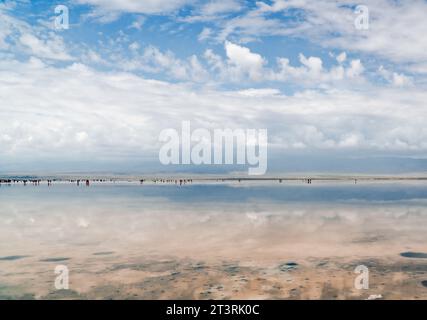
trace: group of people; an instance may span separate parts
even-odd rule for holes
[[[191,183],[194,181],[191,179],[153,179],[152,182],[155,183],[173,183],[177,185],[179,183],[180,186],[184,184]],[[141,178],[140,183],[143,184],[145,180]]]
[[[4,184],[21,183],[21,182],[25,185],[27,185],[28,182],[32,183],[34,185],[40,185],[41,180],[39,179],[20,179],[22,180],[14,179],[0,179],[0,184]],[[48,183],[49,185],[49,181],[51,182],[51,180],[49,180],[48,179]]]
[[[76,180],[71,180],[69,181],[73,183],[76,182],[77,186],[79,186],[81,181],[82,180],[78,179]],[[90,185],[90,181],[87,179],[82,181],[85,181],[85,185],[88,186]]]

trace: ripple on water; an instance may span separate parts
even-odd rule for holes
[[[23,255],[14,255],[10,256],[0,257],[0,260],[3,261],[10,261],[22,259],[27,257],[29,256]]]
[[[39,260],[42,262],[57,262],[70,260],[72,258],[64,257],[54,257],[50,258],[43,259]]]
[[[92,254],[94,255],[109,255],[114,253],[114,251],[104,251],[102,252],[96,252]]]
[[[401,256],[409,258],[420,258],[427,259],[427,253],[415,252],[404,252],[400,254]]]

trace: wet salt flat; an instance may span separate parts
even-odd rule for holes
[[[0,192],[0,297],[4,299],[159,299],[176,298],[205,299],[253,298],[268,299],[364,299],[378,293],[384,298],[427,299],[427,261],[427,182],[388,182],[379,183],[315,182],[309,185],[297,182],[263,182],[197,183],[184,186],[128,183],[94,183],[89,187],[66,183],[55,183],[51,186],[1,185]],[[370,273],[369,290],[359,290],[354,287],[355,267],[362,264],[368,267]],[[70,274],[69,290],[55,290],[56,265],[66,265]]]

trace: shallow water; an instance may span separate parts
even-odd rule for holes
[[[348,182],[305,184],[301,182],[234,182],[230,183],[199,183],[185,186],[126,183],[95,183],[89,187],[57,182],[54,186],[10,185],[0,186],[0,297],[7,298],[221,298],[363,298],[352,286],[353,269],[360,261],[369,264],[389,286],[377,287],[385,298],[426,298],[424,260],[416,256],[409,258],[400,253],[413,252],[421,254],[427,252],[427,182],[352,183]],[[58,263],[70,268],[72,292],[59,294],[52,285],[55,278],[53,270]],[[226,285],[236,276],[246,277],[245,285],[236,289]],[[215,291],[202,289],[214,279],[223,290]],[[299,275],[305,285],[297,291],[285,286],[290,283],[296,284]],[[287,272],[279,267],[291,262],[297,264]],[[306,277],[313,279],[313,288],[306,284]],[[164,291],[172,283],[176,284],[175,290]],[[268,283],[256,284],[258,278],[266,279]],[[331,274],[321,274],[331,269],[336,270]],[[288,282],[290,272],[296,278]],[[337,282],[336,276],[341,273],[343,278]],[[199,275],[201,268],[207,274]],[[394,278],[399,280],[397,290]]]

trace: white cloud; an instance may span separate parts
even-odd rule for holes
[[[212,34],[212,29],[205,27],[201,32],[198,37],[199,42],[200,41],[203,41],[209,38]]]
[[[235,13],[243,9],[243,1],[239,0],[229,0],[225,1],[221,0],[211,0],[207,1],[200,1],[195,3],[195,6],[189,16],[181,17],[177,20],[184,22],[192,23],[197,22],[212,22],[225,19],[232,13]]]
[[[193,81],[200,82],[207,81],[208,79],[208,74],[200,62],[197,56],[196,55],[192,55],[189,60],[189,65],[188,70],[189,68],[190,77]]]
[[[153,74],[167,75],[176,80],[191,81],[208,84],[222,84],[243,82],[244,83],[269,81],[284,82],[290,82],[298,86],[309,86],[320,85],[325,86],[340,83],[340,87],[346,85],[346,80],[352,80],[351,86],[364,80],[363,76],[364,68],[360,60],[346,60],[328,69],[324,68],[322,60],[318,57],[306,57],[300,53],[300,60],[301,66],[290,66],[288,58],[279,58],[276,65],[267,66],[267,60],[261,55],[252,51],[246,47],[228,41],[224,43],[225,59],[210,49],[206,50],[202,57],[194,55],[184,59],[177,58],[172,51],[162,51],[158,48],[153,46],[147,46],[140,55],[138,45],[134,43],[130,45],[133,55],[131,59],[127,57],[115,56],[111,64],[124,70],[129,71],[141,70]],[[341,52],[341,57],[346,54]]]
[[[182,80],[189,80],[197,82],[206,80],[208,76],[206,71],[200,62],[197,56],[193,55],[186,60],[182,60],[175,57],[175,56],[171,51],[163,52],[156,47],[152,46],[148,46],[141,55],[136,54],[133,60],[123,58],[120,63],[125,70],[143,70],[152,73],[165,73],[175,79]],[[139,48],[134,48],[135,52]]]
[[[72,60],[73,58],[69,52],[64,42],[62,37],[44,26],[33,26],[19,19],[12,17],[8,11],[6,11],[0,7],[0,50],[12,53],[26,54],[46,59],[63,61]]]
[[[393,84],[397,86],[404,86],[411,85],[412,83],[412,81],[410,77],[406,76],[403,74],[399,74],[394,72],[393,75]]]
[[[88,135],[85,131],[79,131],[81,132],[77,132],[75,136],[76,136],[76,141],[79,143],[83,143],[88,140],[89,136]]]
[[[133,42],[129,45],[129,49],[133,51],[135,51],[139,49],[140,47],[140,46],[137,42]]]
[[[317,57],[311,57],[307,58],[302,54],[300,54],[300,60],[301,66],[295,67],[290,65],[289,59],[285,58],[278,58],[279,71],[273,75],[275,79],[281,81],[293,81],[299,84],[308,84],[312,83],[322,85],[327,85],[331,83],[337,83],[347,79],[362,79],[361,77],[364,70],[362,63],[358,60],[351,60],[348,66],[341,65],[345,62],[343,59],[339,66],[333,66],[328,70],[323,67],[323,63],[321,59]]]
[[[336,58],[336,59],[340,64],[344,62],[347,58],[347,56],[345,52],[343,52],[339,54]]]
[[[146,18],[143,16],[138,16],[132,23],[132,24],[128,27],[132,29],[132,28],[137,30],[141,30]]]
[[[235,78],[241,79],[242,77],[246,75],[252,80],[258,81],[262,79],[263,75],[263,66],[267,63],[261,55],[251,52],[248,48],[237,45],[227,41],[225,43],[225,48],[226,54],[228,58],[229,70],[230,74]]]
[[[108,65],[108,62],[104,59],[102,58],[100,54],[91,49],[89,49],[82,53],[80,59],[83,63],[90,64]]]
[[[207,16],[217,15],[218,14],[238,11],[242,9],[241,1],[233,0],[229,0],[225,1],[221,0],[212,0],[205,3],[200,10],[201,14]]]
[[[350,64],[350,68],[347,70],[346,71],[347,76],[350,78],[354,78],[359,76],[363,73],[364,69],[364,68],[360,60],[358,59],[356,60],[352,60]]]
[[[202,58],[193,55],[186,59],[179,59],[170,51],[162,52],[157,47],[149,46],[145,48],[142,55],[137,54],[138,48],[132,48],[135,54],[134,59],[122,58],[112,64],[121,66],[125,70],[142,70],[152,73],[165,73],[177,80],[222,84],[242,82],[247,83],[269,81],[292,83],[297,86],[312,86],[319,85],[323,87],[334,84],[346,85],[347,81],[352,81],[351,86],[363,80],[364,67],[360,60],[356,59],[347,61],[342,58],[346,53],[341,53],[341,62],[337,65],[333,66],[328,69],[323,67],[323,61],[318,57],[306,57],[302,54],[299,54],[300,66],[291,66],[288,58],[277,58],[277,65],[269,67],[265,58],[261,55],[252,51],[246,47],[227,41],[224,43],[225,59],[210,49],[206,50]]]
[[[243,96],[251,97],[255,97],[259,98],[271,96],[279,95],[281,94],[280,90],[276,89],[268,88],[264,88],[258,89],[250,88],[252,89],[247,89],[238,91],[239,94]]]
[[[322,61],[320,58],[316,57],[309,57],[308,59],[302,54],[300,54],[300,62],[309,69],[307,71],[315,75],[319,75],[322,71]]]
[[[224,42],[224,50],[221,52],[225,57],[208,48],[202,56],[192,55],[180,59],[170,50],[162,51],[157,47],[150,45],[141,49],[138,42],[126,43],[126,47],[130,50],[130,55],[121,55],[120,52],[109,55],[109,61],[100,58],[97,63],[107,65],[127,71],[141,71],[154,75],[158,78],[165,79],[165,76],[174,80],[201,83],[208,85],[225,85],[238,83],[248,85],[252,83],[260,83],[266,81],[289,83],[296,87],[315,87],[324,88],[334,86],[353,86],[366,82],[364,76],[364,66],[359,59],[347,59],[345,51],[340,54],[335,65],[325,67],[321,58],[313,56],[306,57],[302,52],[299,56],[299,65],[291,65],[289,59],[285,57],[278,58],[275,63],[269,64],[265,57],[242,45],[236,44],[229,41]]]
[[[409,86],[413,84],[412,78],[403,74],[392,72],[388,70],[382,66],[380,66],[378,70],[379,74],[387,81],[393,85],[398,87]]]
[[[62,39],[62,38],[54,34],[50,34],[50,37],[46,39],[41,39],[32,34],[24,33],[19,38],[20,43],[25,47],[29,49],[29,54],[34,55],[38,57],[56,60],[70,60],[73,58],[68,54]]]
[[[204,57],[209,65],[213,71],[218,72],[224,72],[225,68],[225,65],[223,61],[222,57],[215,53],[211,49],[207,49],[204,54]]]
[[[176,10],[185,5],[194,1],[192,0],[164,0],[160,1],[156,0],[145,0],[141,1],[129,0],[77,0],[78,3],[83,4],[88,4],[96,7],[103,12],[130,12],[134,13],[155,14],[169,13]]]
[[[150,80],[127,73],[99,72],[81,64],[74,64],[69,67],[57,68],[39,63],[36,58],[24,63],[11,60],[0,62],[0,98],[2,102],[0,110],[0,131],[1,155],[19,157],[48,157],[54,154],[59,158],[75,158],[82,154],[93,159],[113,159],[119,157],[125,158],[147,154],[156,155],[159,146],[158,135],[162,129],[173,127],[179,128],[181,120],[190,120],[192,125],[213,128],[268,128],[270,147],[289,150],[297,148],[337,150],[351,148],[377,150],[427,151],[427,130],[423,121],[427,116],[425,106],[427,91],[413,87],[402,90],[394,88],[374,88],[363,92],[345,90],[303,91],[290,96],[282,95],[275,89],[251,89],[234,92],[200,88],[196,90],[191,86]]]
[[[216,37],[221,42],[231,37],[248,38],[256,38],[266,36],[286,36],[299,37],[328,48],[340,48],[346,50],[373,54],[396,63],[410,63],[414,72],[425,72],[424,66],[427,62],[427,39],[425,35],[427,31],[427,22],[425,18],[425,12],[427,12],[427,2],[422,0],[404,1],[373,0],[366,4],[369,10],[370,22],[368,30],[359,30],[355,28],[354,22],[357,16],[353,9],[356,3],[351,0],[338,1],[318,0],[273,0],[270,4],[263,1],[257,2],[257,6],[243,14],[226,21],[220,20],[216,25],[218,29]],[[295,19],[295,11],[302,13]],[[278,15],[283,15],[279,20]],[[419,64],[421,69],[416,69]]]

